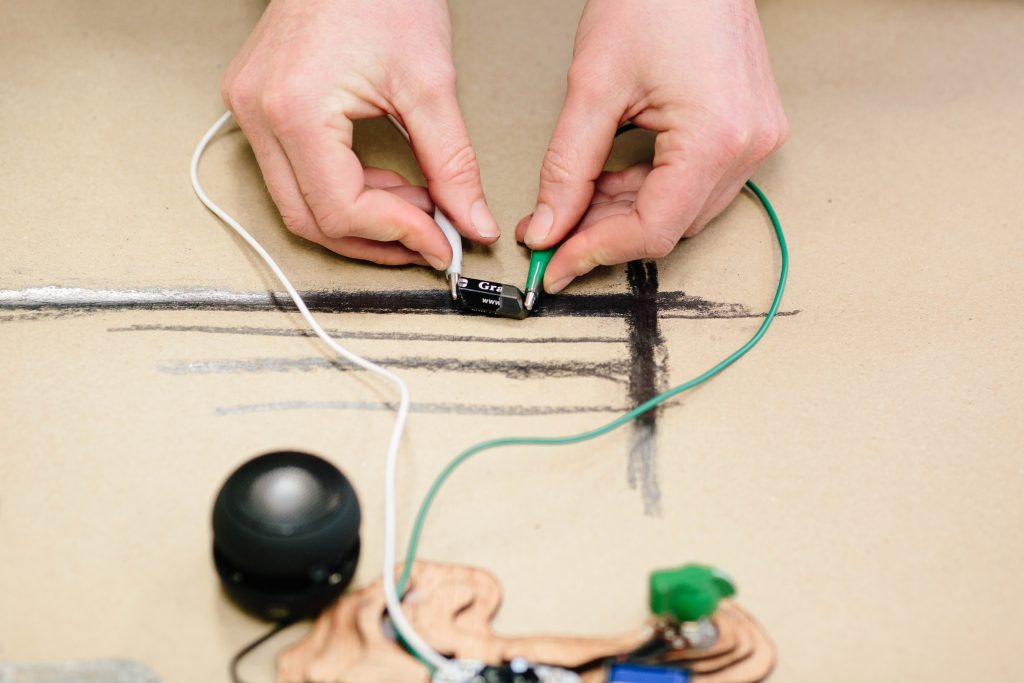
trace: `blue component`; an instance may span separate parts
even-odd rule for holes
[[[610,667],[607,683],[691,683],[691,673],[685,670],[652,666],[648,666],[629,664],[615,664]]]

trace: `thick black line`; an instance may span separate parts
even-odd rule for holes
[[[658,278],[657,265],[652,261],[635,261],[628,264],[627,281],[634,303],[628,309],[625,319],[628,335],[630,363],[629,388],[629,399],[637,405],[660,393],[659,367],[656,351],[665,347],[665,341],[660,331],[658,298],[657,294]],[[655,410],[638,418],[637,423],[655,425]]]
[[[466,311],[454,306],[447,292],[442,290],[404,290],[370,291],[315,290],[301,293],[310,310],[323,313],[418,314],[450,314],[469,315]],[[295,310],[291,300],[283,294],[274,293],[264,301],[240,302],[226,298],[220,301],[208,297],[192,300],[177,298],[165,301],[106,301],[63,303],[35,303],[8,302],[0,303],[0,310],[75,313],[142,310],[149,311],[256,311]],[[530,317],[596,317],[621,318],[629,316],[635,301],[634,292],[599,294],[562,294],[556,297],[541,297]],[[715,302],[676,291],[655,293],[655,301],[664,317],[699,319],[760,318],[765,314],[751,311],[741,304]],[[19,318],[6,316],[0,322],[15,321]]]
[[[658,271],[654,261],[634,261],[627,266],[627,282],[634,301],[625,318],[629,341],[630,368],[628,390],[631,403],[637,406],[666,389],[667,348],[659,326],[660,298],[658,292]],[[656,439],[659,408],[655,408],[634,420],[628,470],[630,483],[641,488],[646,513],[656,513],[660,497],[656,473]]]

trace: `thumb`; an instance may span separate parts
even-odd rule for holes
[[[414,153],[428,184],[430,195],[463,236],[478,242],[491,243],[499,237],[499,228],[485,200],[477,160],[457,102],[454,86],[449,89],[434,90],[402,117],[407,126]]]
[[[588,207],[595,190],[595,182],[601,173],[610,153],[622,111],[611,106],[607,92],[601,92],[594,85],[578,86],[570,79],[567,96],[542,164],[538,200],[524,236],[525,243],[532,249],[546,249],[559,242],[579,221]]]

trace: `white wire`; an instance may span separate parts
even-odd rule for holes
[[[331,338],[315,319],[299,294],[281,269],[260,243],[228,213],[213,202],[203,189],[198,178],[198,164],[205,150],[211,140],[232,117],[229,111],[218,119],[197,144],[191,160],[190,175],[193,188],[201,202],[212,212],[239,235],[263,260],[283,286],[310,328],[329,348],[348,361],[388,380],[399,390],[400,400],[388,448],[385,469],[384,514],[384,549],[383,584],[388,612],[392,622],[406,643],[422,658],[436,668],[441,667],[448,661],[430,647],[407,620],[403,612],[396,588],[394,572],[396,561],[396,478],[398,452],[408,413],[410,400],[408,387],[400,377],[388,370],[346,349]]]
[[[448,218],[440,209],[435,207],[434,215],[434,219],[448,240],[451,247],[453,256],[450,264],[446,271],[446,276],[451,277],[453,274],[457,276],[461,274],[463,257],[461,237]]]

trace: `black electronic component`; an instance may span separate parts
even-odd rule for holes
[[[523,292],[517,287],[513,285],[497,283],[491,281],[460,277],[457,283],[458,299],[464,309],[489,315],[519,319],[527,318],[528,312],[523,303]]]
[[[546,665],[535,665],[522,658],[516,658],[511,661],[498,665],[487,665],[479,664],[469,669],[460,666],[454,672],[441,670],[435,673],[433,680],[436,683],[452,683],[456,681],[467,683],[579,683],[581,677],[568,670]],[[462,664],[473,664],[470,662],[462,662]]]
[[[471,679],[471,683],[541,683],[542,679],[536,670],[525,663],[516,662],[495,666],[486,666]]]
[[[247,462],[230,475],[217,496],[212,515],[214,562],[227,594],[241,607],[263,618],[281,621],[312,616],[328,605],[347,587],[355,571],[360,551],[360,512],[358,500],[350,483],[338,469],[323,459],[306,453],[286,451],[265,454]]]

